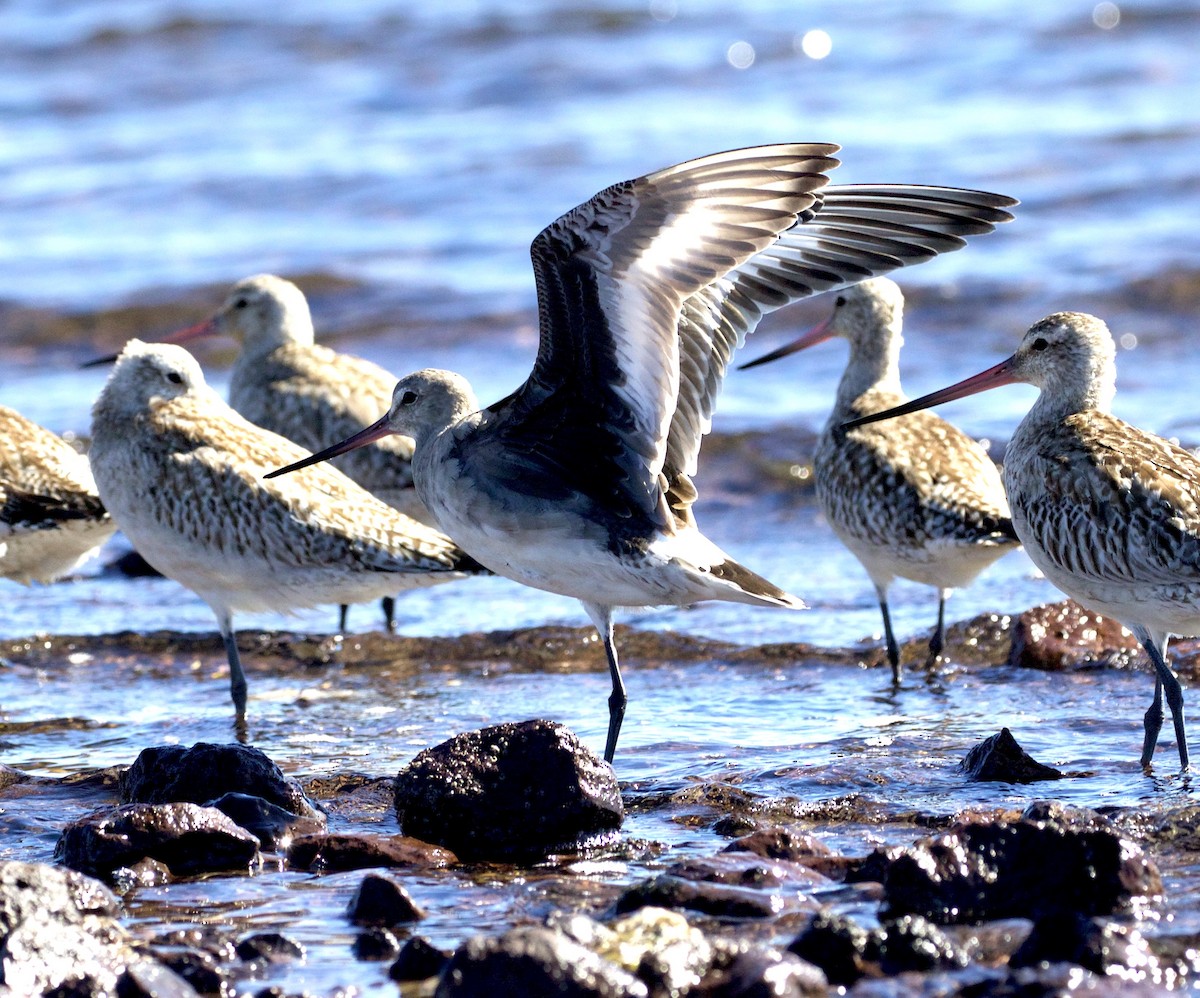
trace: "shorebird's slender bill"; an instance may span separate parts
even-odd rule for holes
[[[388,424],[388,414],[385,414],[381,419],[348,438],[292,464],[275,470],[265,475],[264,478],[269,479],[302,469],[366,445],[387,436],[393,432]]]
[[[832,338],[834,334],[833,330],[834,318],[832,314],[830,317],[795,340],[763,356],[739,366],[737,370],[745,370],[774,361]]]
[[[216,324],[214,318],[210,318],[201,322],[170,333],[154,342],[172,344],[181,344],[202,336],[213,334],[216,330]],[[120,353],[112,353],[86,362],[81,365],[83,369],[115,363]]]
[[[1018,379],[1013,374],[1013,358],[1011,357],[995,366],[946,388],[926,395],[896,407],[873,414],[846,421],[841,428],[846,430],[866,424],[904,415],[931,407],[946,402],[982,392],[1000,386],[1016,383]]]

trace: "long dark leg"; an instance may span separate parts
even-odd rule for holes
[[[346,634],[347,625],[348,604],[339,604],[339,613],[338,634]]]
[[[1161,679],[1156,675],[1155,691],[1152,703],[1145,713],[1144,718],[1144,738],[1141,765],[1145,768],[1150,766],[1164,717],[1163,706],[1163,689]]]
[[[1184,716],[1182,690],[1177,678],[1165,661],[1165,655],[1168,638],[1166,634],[1152,633],[1144,627],[1138,626],[1131,629],[1147,652],[1155,669],[1157,679],[1155,699],[1159,699],[1158,685],[1160,684],[1172,717],[1180,760],[1181,770],[1187,770],[1189,762]],[[1142,759],[1143,765],[1147,765],[1157,739],[1157,729],[1151,734],[1154,706],[1153,702],[1146,716],[1146,731]],[[1161,725],[1162,710],[1159,703],[1158,724]]]
[[[931,660],[936,660],[944,648],[945,630],[945,606],[950,591],[946,589],[939,589],[939,598],[937,624],[929,645]]]
[[[244,721],[247,699],[247,684],[236,643],[236,635],[232,627],[231,613],[218,613],[218,623],[227,655],[230,672],[230,693],[238,720]]]
[[[612,763],[628,700],[625,686],[622,679],[613,637],[612,607],[584,602],[583,606],[596,627],[603,641],[612,681],[612,691],[608,700],[609,712],[609,721],[604,758],[607,763]]]
[[[898,685],[901,679],[902,669],[900,662],[900,651],[893,632],[887,598],[887,587],[877,585],[876,589],[878,596],[884,627],[887,654],[892,670],[893,684]]]
[[[396,633],[395,607],[395,597],[383,597],[381,600],[381,606],[384,614],[385,622],[385,626],[388,633],[392,634]]]

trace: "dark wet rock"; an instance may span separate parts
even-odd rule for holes
[[[441,868],[459,861],[451,851],[406,835],[380,835],[368,834],[326,833],[295,838],[286,851],[287,864],[293,868],[329,872],[381,867]]]
[[[227,963],[236,959],[234,944],[222,927],[211,925],[189,925],[191,926],[170,929],[155,936],[153,942],[155,946],[162,947],[184,948],[207,954],[219,963]]]
[[[878,958],[883,973],[890,976],[909,971],[927,972],[938,969],[955,969],[967,966],[969,957],[962,948],[936,925],[921,916],[911,915],[885,923],[876,934]]]
[[[1019,615],[1014,626],[1008,664],[1019,667],[1048,671],[1063,671],[1103,665],[1123,664],[1138,654],[1140,646],[1136,639],[1117,622],[1081,607],[1071,599],[1062,602],[1035,607]]]
[[[775,825],[755,830],[731,842],[723,851],[727,853],[748,852],[768,859],[781,860],[807,867],[829,877],[843,876],[850,859],[836,854],[820,840],[804,831],[792,827]]]
[[[218,961],[212,954],[198,950],[190,949],[172,952],[154,951],[158,960],[191,985],[196,992],[205,995],[223,995],[229,992],[229,982]]]
[[[742,918],[766,918],[778,915],[784,906],[783,899],[777,894],[751,888],[692,880],[664,873],[629,888],[616,900],[615,911],[619,914],[631,912],[647,906],[689,910],[719,917]]]
[[[198,992],[189,982],[161,964],[151,960],[139,960],[129,963],[117,981],[115,989],[116,998],[198,998]]]
[[[831,911],[821,911],[812,918],[808,925],[787,948],[789,952],[820,968],[830,983],[837,986],[849,986],[872,971],[871,966],[879,961],[878,939],[849,918]]]
[[[749,836],[764,827],[764,823],[750,814],[732,814],[723,816],[713,823],[712,829],[715,834],[725,837],[734,838]]]
[[[971,749],[960,764],[960,768],[971,781],[979,782],[992,781],[1024,784],[1039,781],[1060,779],[1064,776],[1060,771],[1036,761],[1018,743],[1008,728],[1004,727],[1000,732],[985,739]]]
[[[124,893],[134,889],[163,885],[172,882],[173,873],[165,863],[150,857],[145,857],[130,866],[116,868],[108,876],[115,890]]]
[[[0,990],[15,995],[36,995],[52,989],[68,986],[73,980],[99,994],[111,989],[132,956],[125,931],[116,919],[120,906],[115,896],[100,883],[77,872],[42,864],[9,861],[0,863]]]
[[[203,804],[233,792],[260,797],[294,814],[312,816],[321,813],[306,799],[297,782],[286,778],[275,764],[257,748],[238,744],[224,745],[198,743],[190,747],[167,745],[144,749],[120,779],[121,801],[147,803],[189,802]]]
[[[450,959],[450,954],[435,947],[424,936],[414,936],[404,942],[396,959],[389,970],[389,977],[396,981],[414,981],[423,980],[440,975]]]
[[[711,967],[698,988],[686,993],[703,995],[707,998],[804,998],[828,994],[829,982],[820,968],[791,952],[742,940],[736,941],[720,940],[714,943],[714,955]]]
[[[418,906],[398,879],[386,873],[368,873],[360,883],[348,906],[348,916],[353,923],[359,925],[391,926],[403,923],[419,921],[426,917],[426,913]]]
[[[434,998],[494,998],[499,995],[528,996],[554,995],[563,998],[648,998],[649,992],[645,984],[631,973],[599,956],[562,933],[543,927],[518,927],[496,937],[475,937],[458,948],[444,969]]]
[[[368,928],[356,936],[353,946],[355,958],[364,961],[375,961],[396,960],[402,946],[397,936],[386,928],[376,925]]]
[[[693,857],[673,864],[664,872],[669,875],[697,881],[758,888],[766,890],[789,887],[799,889],[828,883],[828,878],[811,868],[785,860],[769,860],[752,853],[740,853],[734,852],[708,857]]]
[[[284,851],[295,837],[323,832],[327,826],[327,819],[319,812],[311,816],[301,816],[257,796],[231,792],[213,800],[209,806],[220,810],[238,825],[255,835],[263,849],[267,851]]]
[[[270,964],[292,962],[305,959],[305,951],[302,945],[284,933],[276,932],[264,932],[251,935],[239,941],[235,948],[237,956],[242,960],[248,962],[257,961]]]
[[[1126,968],[1152,974],[1159,964],[1142,934],[1132,927],[1109,921],[1101,922],[1073,913],[1065,913],[1038,919],[1022,946],[1011,957],[1009,965],[1014,968],[1066,961],[1100,974],[1109,974],[1115,970]]]
[[[395,778],[396,814],[405,833],[447,846],[465,860],[497,860],[532,861],[556,852],[574,851],[613,839],[624,817],[619,789],[611,767],[602,762],[565,727],[553,722],[539,720],[499,725],[459,735],[435,747],[423,751]]]
[[[258,840],[219,811],[189,803],[167,804],[128,804],[110,811],[92,814],[69,824],[64,830],[54,853],[66,866],[89,874],[105,876],[122,867],[129,867],[148,857],[163,863],[176,875],[190,875],[204,872],[246,870],[258,857]]]
[[[940,924],[981,922],[991,919],[1015,917],[1037,918],[1068,911],[1091,915],[1120,911],[1135,897],[1161,895],[1163,883],[1155,865],[1136,844],[1105,823],[1094,821],[1076,829],[1058,821],[966,822],[935,838],[920,840],[911,847],[888,849],[882,854],[885,917],[917,913]]]

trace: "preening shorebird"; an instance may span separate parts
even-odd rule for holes
[[[999,471],[981,445],[944,420],[929,413],[915,413],[880,426],[869,424],[847,431],[841,425],[854,418],[897,406],[908,400],[901,389],[899,369],[904,301],[900,288],[888,278],[873,278],[839,292],[830,318],[796,340],[755,361],[742,365],[742,370],[773,361],[838,336],[849,342],[850,356],[837,390],[834,406],[819,439],[812,467],[819,503],[834,532],[862,564],[874,585],[882,614],[887,652],[895,683],[901,676],[900,654],[890,618],[887,592],[896,576],[934,587],[939,594],[937,623],[930,642],[931,658],[936,658],[944,646],[946,600],[953,589],[968,586],[985,567],[1018,545]]]
[[[834,289],[965,244],[962,236],[986,232],[1008,218],[1013,199],[981,192],[900,185],[825,186],[837,146],[810,143],[767,146],[710,155],[608,188],[552,223],[533,241],[532,254],[539,301],[540,341],[533,373],[515,393],[481,411],[468,382],[452,372],[426,369],[399,380],[384,418],[346,441],[274,473],[295,470],[397,432],[414,438],[413,474],[418,492],[440,526],[485,566],[518,582],[579,599],[603,639],[612,681],[605,758],[612,762],[627,702],[612,633],[613,608],[717,600],[799,609],[802,602],[734,561],[700,532],[693,514],[697,458],[731,354],[764,313],[815,292]]]
[[[1032,325],[1012,357],[975,376],[901,406],[853,421],[850,425],[885,419],[1018,381],[1040,388],[1036,402],[1017,428],[1004,454],[1004,477],[1016,532],[1030,557],[1050,582],[1081,604],[1128,626],[1145,648],[1156,674],[1154,699],[1144,718],[1143,766],[1150,766],[1163,719],[1163,692],[1171,711],[1181,766],[1188,767],[1182,691],[1165,658],[1169,635],[1200,635],[1200,462],[1192,452],[1122,421],[1109,412],[1116,388],[1115,345],[1106,324],[1092,315],[1062,311]]]

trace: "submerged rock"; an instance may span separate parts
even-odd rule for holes
[[[157,803],[186,802],[205,804],[232,792],[260,797],[296,815],[314,816],[320,813],[307,799],[296,781],[285,778],[279,768],[260,750],[246,745],[198,743],[189,748],[172,744],[144,749],[120,779],[121,802]]]
[[[561,724],[540,720],[500,725],[465,733],[420,753],[395,779],[395,811],[404,832],[448,847],[466,861],[535,861],[555,852],[575,851],[613,839],[625,816],[619,790],[612,768],[601,761]]]
[[[1038,781],[1062,779],[1063,775],[1060,771],[1036,761],[1018,743],[1008,728],[1004,727],[1000,732],[985,739],[971,749],[960,764],[960,768],[971,781],[980,782],[992,781],[1024,784]]]
[[[92,814],[69,824],[60,837],[54,854],[67,866],[88,874],[108,876],[118,869],[131,867],[148,857],[163,863],[177,876],[216,871],[247,870],[258,856],[258,840],[218,810],[189,803],[167,804],[127,804],[110,811]]]
[[[414,936],[404,942],[396,959],[389,970],[389,977],[396,981],[413,981],[424,980],[441,975],[451,955],[435,947],[424,936]]]
[[[261,932],[246,937],[236,944],[236,955],[242,960],[248,962],[259,962],[270,964],[295,962],[305,959],[305,949],[301,944],[284,933],[276,932]]]
[[[875,933],[880,969],[888,976],[910,971],[926,972],[938,969],[954,969],[968,966],[968,957],[964,950],[932,922],[918,915],[907,915],[899,919],[885,923]]]
[[[368,873],[360,883],[348,906],[348,916],[354,924],[368,926],[392,926],[403,923],[420,921],[426,917],[426,912],[419,907],[399,880],[386,873]]]
[[[848,986],[870,973],[879,960],[878,938],[848,918],[824,909],[815,915],[806,927],[788,947],[788,951],[821,969],[830,983],[836,986]]]
[[[1155,865],[1136,844],[1094,815],[1086,820],[964,822],[943,835],[919,841],[910,847],[889,849],[874,855],[882,865],[885,918],[917,913],[939,924],[972,923],[1015,916],[1034,919],[1062,913],[1105,914],[1121,910],[1135,897],[1154,896],[1162,893],[1162,880]]]
[[[395,960],[401,949],[401,942],[394,932],[379,925],[372,925],[357,935],[353,944],[353,952],[357,960],[368,961],[378,961]]]
[[[1014,968],[1037,965],[1043,962],[1070,962],[1100,974],[1110,974],[1116,969],[1129,969],[1152,975],[1158,968],[1158,962],[1141,933],[1132,927],[1113,922],[1099,922],[1076,913],[1064,913],[1039,919],[1024,942],[1012,956],[1008,964]]]
[[[439,868],[458,862],[457,856],[445,849],[405,835],[383,835],[332,833],[310,835],[294,839],[286,851],[287,862],[293,869],[307,869],[328,872],[380,867],[414,867]]]
[[[793,953],[745,940],[715,940],[713,964],[696,994],[717,998],[804,998],[829,994],[829,982],[820,968]]]
[[[769,859],[782,860],[808,867],[826,876],[833,877],[843,875],[849,862],[847,858],[837,855],[826,845],[814,836],[800,829],[784,825],[777,825],[758,829],[731,842],[723,851],[727,853],[747,852]]]
[[[497,937],[474,937],[458,948],[444,969],[434,998],[495,998],[500,995],[554,995],[563,998],[649,998],[647,985],[628,971],[601,957],[560,931],[538,926],[517,927]]]

